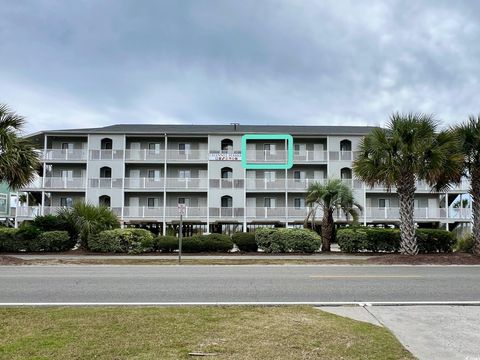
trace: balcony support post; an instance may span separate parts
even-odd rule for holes
[[[41,204],[41,215],[44,216],[45,214],[44,215],[45,199],[45,193],[42,189],[41,195],[42,193],[41,197],[42,195]]]
[[[167,135],[165,132],[164,137],[164,171],[163,192],[163,209],[162,228],[162,232],[163,236],[166,236],[166,194],[167,174],[167,152],[168,154],[167,147]]]

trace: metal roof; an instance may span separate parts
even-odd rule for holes
[[[218,134],[271,133],[282,133],[294,135],[365,135],[371,132],[375,127],[367,126],[305,126],[301,125],[297,126],[281,125],[225,125],[195,125],[153,124],[118,124],[109,126],[97,128],[54,130],[43,131],[40,133],[55,134],[135,134],[199,134]],[[31,136],[38,135],[38,133],[30,135]]]

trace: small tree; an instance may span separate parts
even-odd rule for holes
[[[91,204],[80,202],[74,203],[73,207],[60,209],[58,213],[59,218],[66,223],[69,228],[73,229],[76,237],[80,242],[80,247],[86,247],[88,238],[92,235],[97,234],[102,231],[121,227],[117,216],[107,206],[95,206]]]
[[[322,213],[322,224],[321,228],[322,238],[322,251],[330,251],[330,245],[334,235],[334,220],[333,215],[334,211],[341,211],[348,217],[350,215],[355,222],[358,218],[358,211],[362,211],[362,206],[355,202],[354,196],[351,189],[339,179],[329,180],[324,184],[317,182],[313,183],[308,187],[306,201],[310,209],[305,220],[305,226],[310,219],[313,228],[315,228],[315,218],[318,210],[321,209]]]
[[[473,241],[474,239],[473,250],[474,254],[480,255],[480,115],[476,117],[470,115],[469,120],[453,129],[458,134],[464,159],[463,165],[465,171],[465,175],[469,177],[471,185],[470,189],[470,193],[472,197],[473,221]]]
[[[431,115],[419,114],[402,114],[396,113],[391,116],[387,128],[376,128],[359,143],[359,157],[354,162],[354,171],[358,177],[369,185],[382,184],[389,188],[396,187],[399,199],[401,244],[400,253],[414,255],[418,253],[417,239],[415,234],[414,211],[414,200],[417,180],[424,180],[438,191],[444,189],[452,182],[460,182],[461,175],[462,155],[459,150],[458,137],[451,131],[437,131],[438,124]]]
[[[27,140],[21,137],[20,135],[26,120],[21,116],[9,110],[5,104],[0,104],[0,181],[6,181],[10,188],[15,190],[27,185],[33,180],[39,165],[39,159],[38,155],[35,151],[33,145]]]

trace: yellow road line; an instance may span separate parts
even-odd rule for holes
[[[421,278],[424,276],[416,275],[312,275],[309,277],[314,278],[335,279],[340,278],[345,279],[354,278],[352,279],[359,278],[390,278]]]

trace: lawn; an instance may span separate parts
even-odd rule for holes
[[[84,308],[0,308],[0,359],[140,359],[182,359],[195,358],[188,353],[196,352],[213,354],[211,359],[414,359],[389,331],[384,328],[343,318],[309,307],[172,307],[158,308],[106,307]]]

